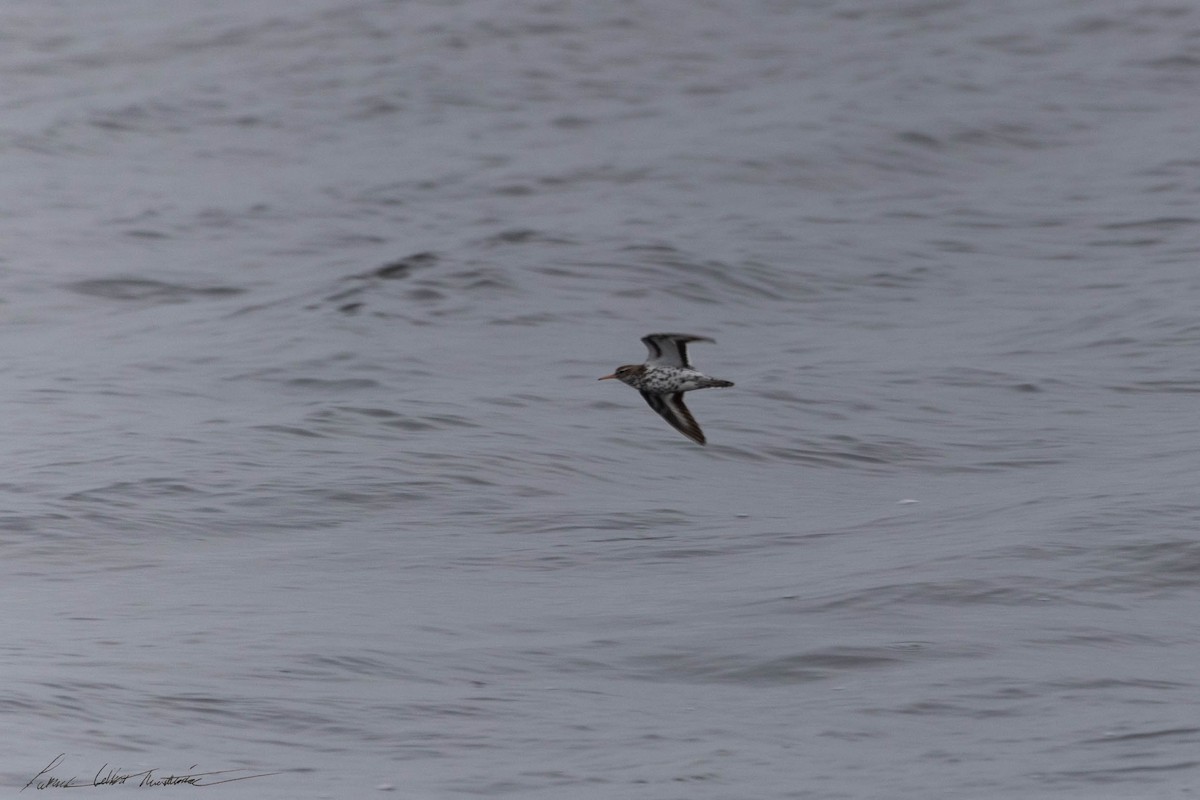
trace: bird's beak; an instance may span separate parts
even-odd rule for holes
[[[597,379],[599,380],[616,379],[617,375],[615,373],[608,375]]]

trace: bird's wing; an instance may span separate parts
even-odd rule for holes
[[[700,427],[683,402],[683,393],[665,394],[656,394],[648,392],[640,392],[653,410],[666,420],[670,425],[698,444],[705,445],[706,439]]]
[[[688,342],[701,341],[713,342],[714,340],[708,337],[674,333],[658,333],[648,335],[642,338],[649,352],[648,363],[659,365],[686,368],[691,368],[687,357],[686,346]]]

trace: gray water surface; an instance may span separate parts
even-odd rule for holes
[[[215,797],[596,798],[1191,798],[1200,776],[1198,453],[1200,11],[1183,4],[1022,0],[894,3],[640,0],[616,3],[334,0],[63,4],[16,0],[3,9],[0,218],[6,436],[0,533],[5,736],[0,782],[13,795],[63,753],[50,775],[89,782],[105,769],[267,775],[203,790]],[[695,365],[738,386],[688,396],[711,444],[701,449],[670,429],[628,387],[595,379],[644,356],[639,337],[663,329],[715,337],[691,348]],[[122,797],[142,790],[132,783],[81,790]]]

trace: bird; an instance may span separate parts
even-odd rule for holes
[[[710,377],[694,369],[689,363],[686,350],[688,343],[700,341],[716,343],[712,338],[680,333],[652,333],[641,339],[649,351],[649,357],[644,364],[619,366],[613,373],[597,380],[616,379],[638,390],[651,408],[682,434],[700,445],[706,445],[706,437],[683,401],[683,393],[698,389],[732,387],[734,382]]]

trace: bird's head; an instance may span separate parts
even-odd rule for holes
[[[645,371],[645,365],[624,365],[617,368],[614,373],[600,378],[597,380],[617,379],[628,384],[635,380],[641,373]]]

